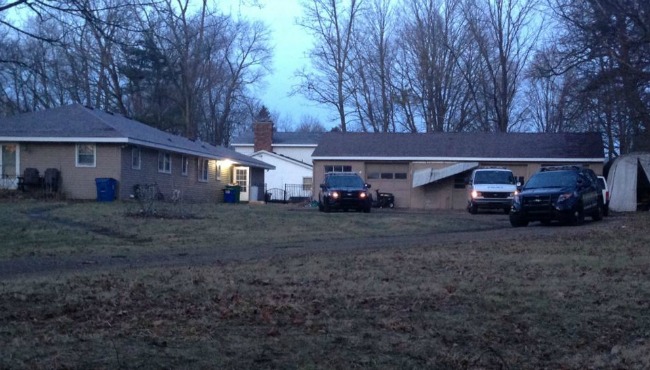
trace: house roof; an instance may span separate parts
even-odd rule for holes
[[[176,135],[170,134],[121,115],[86,107],[79,104],[73,104],[67,106],[17,115],[12,117],[0,118],[0,141],[19,142],[58,142],[65,143],[84,142],[107,143],[123,143],[215,159],[228,159],[236,163],[259,168],[271,169],[275,167],[245,155],[223,147],[215,146],[198,140],[194,141]]]
[[[261,150],[251,154],[251,157],[260,157],[265,155],[270,156],[276,159],[290,164],[308,169],[312,169],[313,168],[312,164],[308,163],[280,154],[272,152],[269,152],[265,150]]]
[[[406,160],[410,161],[427,160],[463,160],[474,161],[478,160],[541,161],[549,162],[570,160],[578,162],[604,162],[604,150],[601,135],[597,133],[438,133],[423,134],[403,133],[332,133],[324,133],[312,157],[315,160],[337,159],[342,160]]]
[[[305,132],[273,132],[272,143],[273,146],[306,146],[315,147],[318,143],[323,133]],[[231,146],[254,146],[254,132],[246,132],[231,140]]]

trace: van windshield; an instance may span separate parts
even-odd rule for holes
[[[473,184],[504,184],[513,185],[515,184],[515,180],[512,172],[506,171],[476,171],[474,177]]]

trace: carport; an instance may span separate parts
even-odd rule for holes
[[[479,162],[467,162],[465,163],[458,163],[442,168],[430,168],[415,170],[413,174],[412,188],[424,185],[456,175],[463,172],[479,167]]]

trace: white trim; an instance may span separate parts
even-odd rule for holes
[[[189,170],[189,157],[185,155],[181,155],[181,176],[188,176]]]
[[[197,181],[202,182],[208,182],[209,178],[209,159],[200,157],[198,158],[197,159]],[[204,165],[205,167],[205,172],[204,169]]]
[[[75,148],[75,167],[82,168],[94,168],[96,167],[97,159],[97,147],[96,143],[91,143],[85,142],[87,143],[76,143]],[[91,145],[93,150],[93,160],[92,164],[84,164],[79,162],[79,146],[81,145]]]
[[[25,143],[34,142],[41,142],[72,143],[86,143],[90,142],[103,143],[128,143],[129,138],[116,138],[94,137],[6,137],[0,136],[0,141],[8,141],[27,142]]]
[[[300,166],[304,168],[309,170],[314,169],[312,165],[290,157],[281,155],[271,152],[265,150],[261,150],[256,152],[249,155],[250,157],[254,158],[261,155],[268,155],[282,161]],[[262,159],[255,158],[258,160],[263,161]]]
[[[499,158],[463,157],[331,157],[320,156],[311,158],[314,160],[326,161],[405,161],[418,163],[422,163],[430,161],[464,161],[473,162],[477,161],[482,162],[542,162],[546,163],[553,162],[570,162],[574,163],[579,162],[600,163],[604,163],[604,158]]]
[[[86,137],[0,137],[0,141],[10,141],[26,143],[34,142],[35,143],[46,143],[50,142],[55,143],[86,143],[90,142],[99,143],[129,144],[141,146],[154,149],[186,154],[193,156],[201,156],[213,159],[226,159],[225,157],[221,157],[210,153],[209,151],[201,152],[193,150],[181,148],[177,146],[159,144],[148,141],[122,137],[118,138]]]
[[[141,148],[137,146],[133,146],[131,149],[131,168],[135,170],[141,170],[142,160],[141,152]],[[137,151],[137,157],[138,161],[137,166],[133,166],[134,152]]]
[[[314,147],[314,148],[318,146],[318,144],[275,144],[275,143],[271,146],[274,147]],[[254,144],[250,144],[246,143],[248,144],[231,144],[232,147],[254,147]]]
[[[158,173],[160,173],[171,174],[172,172],[173,165],[172,164],[172,153],[163,151],[159,151],[158,154]],[[165,162],[166,156],[169,156],[169,169],[168,172],[165,168]],[[161,167],[161,154],[162,156],[162,170]]]

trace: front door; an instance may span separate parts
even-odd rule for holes
[[[17,185],[18,153],[18,145],[14,144],[0,144],[0,188],[9,189],[16,189]]]
[[[234,183],[240,186],[240,200],[245,202],[249,201],[249,167],[234,167]]]

